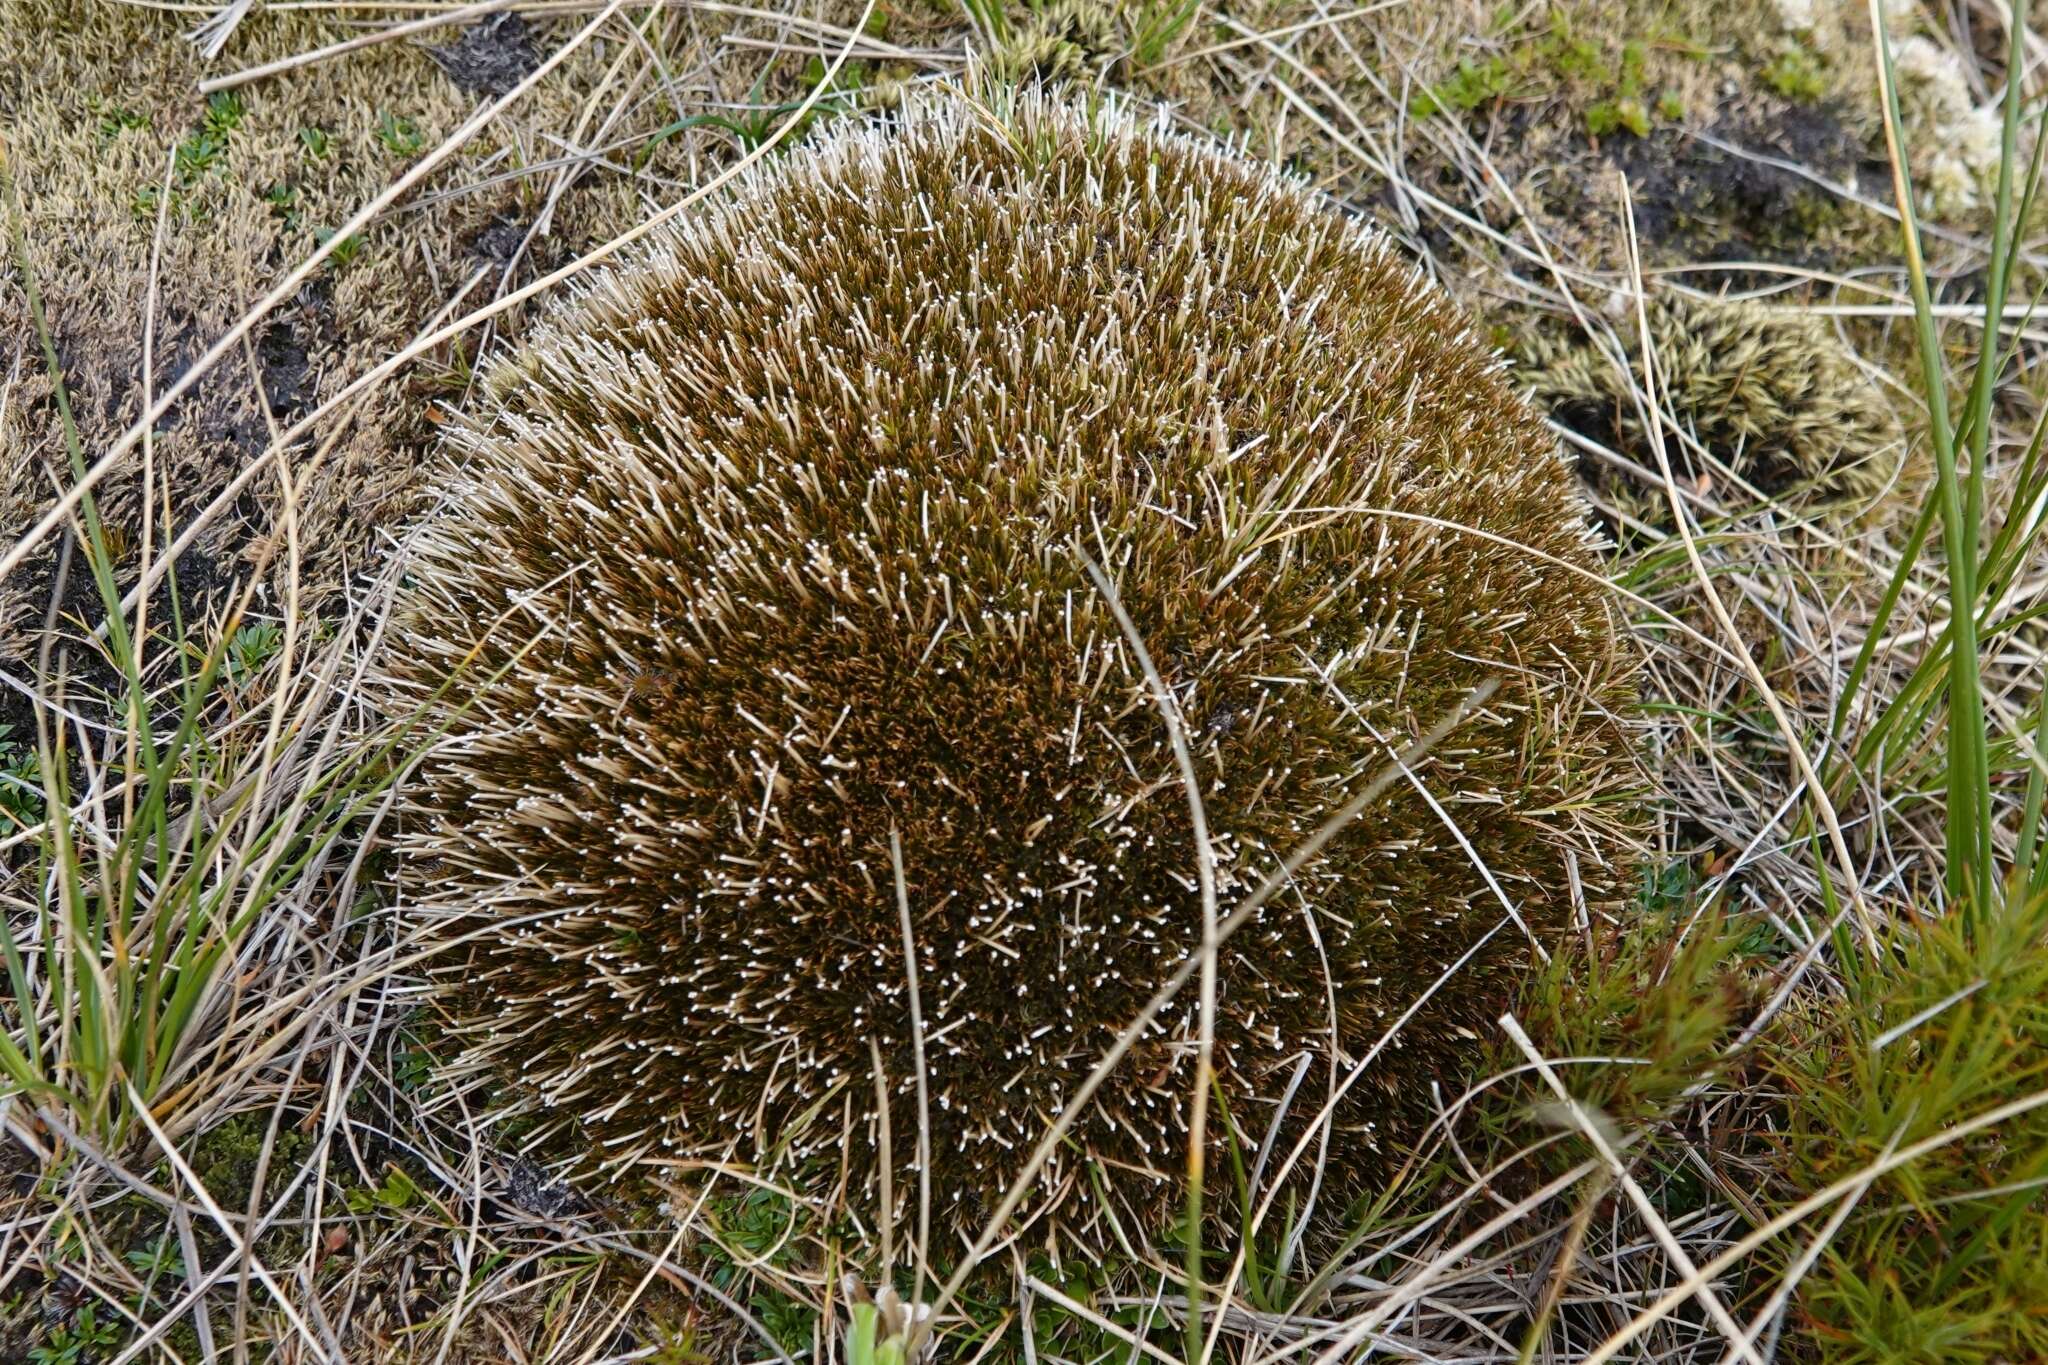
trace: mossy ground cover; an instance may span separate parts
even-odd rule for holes
[[[222,59],[207,62],[170,16],[125,6],[12,0],[0,23],[10,80],[0,108],[31,261],[45,294],[81,435],[92,445],[112,442],[276,281],[375,195],[541,62],[556,25],[504,15],[488,34],[429,31],[203,95],[199,82],[347,40],[357,29],[321,15],[271,14],[240,27]],[[681,99],[717,105],[801,87],[801,63],[708,59],[722,40],[714,19],[654,16],[581,49],[390,212],[349,236],[223,363],[151,424],[150,442],[107,479],[102,497],[124,586],[140,560],[143,505],[183,527],[268,448],[280,431],[332,401],[349,381],[449,318],[482,307],[622,231],[724,157],[732,139],[712,126],[674,128]],[[274,601],[289,574],[309,605],[333,594],[371,563],[419,489],[443,405],[462,401],[477,357],[498,333],[488,327],[433,347],[400,380],[354,396],[213,514],[176,566],[197,611],[222,587],[262,565]],[[0,472],[0,523],[25,527],[46,508],[65,474],[46,375],[28,364],[12,375],[3,431],[10,457]],[[13,574],[0,594],[0,656],[21,661],[50,579],[48,555]],[[0,297],[0,332],[11,355],[32,358],[36,344],[21,290]],[[526,313],[514,308],[494,322],[516,330]]]
[[[357,690],[384,623],[379,574],[434,471],[444,413],[467,406],[479,361],[531,321],[524,303],[462,330],[325,412],[348,384],[436,328],[566,264],[776,140],[984,60],[998,78],[1167,102],[1174,118],[1292,168],[1393,235],[1531,375],[1569,360],[1554,418],[1619,546],[1608,566],[1642,653],[1650,870],[1628,905],[1585,919],[1512,1007],[1536,1054],[1488,1028],[1410,1164],[1348,1210],[1352,1235],[1335,1249],[1292,1240],[1284,1195],[1267,1209],[1256,1142],[1212,1172],[1211,1207],[1246,1230],[1208,1233],[1198,1261],[1217,1356],[1724,1359],[1731,1313],[1765,1359],[2018,1361],[2041,1355],[2040,916],[2023,894],[1970,916],[1949,908],[1945,570],[1920,511],[1939,482],[1864,6],[1616,0],[1509,5],[903,4],[810,9],[630,6],[316,270],[118,460],[99,490],[99,532],[61,527],[0,574],[0,901],[14,939],[0,1026],[63,1033],[63,1085],[95,1067],[86,1020],[62,1014],[98,966],[117,1001],[147,938],[117,943],[89,907],[130,905],[139,924],[205,924],[206,897],[259,885],[261,912],[192,937],[218,953],[163,1092],[124,1108],[120,1068],[99,1068],[101,1105],[17,1094],[0,1103],[0,1358],[75,1365],[116,1359],[715,1360],[836,1355],[852,1275],[880,1282],[879,1230],[745,1170],[683,1167],[606,1184],[558,1177],[579,1154],[444,1074],[456,1051],[400,927],[386,793],[425,739],[382,731]],[[184,36],[209,10],[10,0],[0,14],[0,134],[27,261],[0,288],[0,554],[73,484],[59,385],[88,464],[327,234],[596,16],[595,6],[409,33],[210,94],[198,83],[382,31],[422,11],[276,4],[243,12],[213,58]],[[1185,1228],[1103,1219],[1023,1227],[938,1319],[939,1350],[962,1361],[1184,1358]],[[2034,219],[2024,220],[2009,339],[1963,464],[1982,469],[1982,670],[1995,862],[2024,872],[2038,796],[2040,585],[2030,532],[2001,533],[2000,513],[2038,494]],[[2005,38],[1992,8],[1883,4],[1943,352],[1967,366],[1988,289]],[[1762,319],[1682,370],[1651,421],[1619,181],[1628,177],[1656,332],[1690,309]],[[93,628],[109,618],[92,561],[121,593],[198,524],[145,603],[142,705]],[[158,774],[122,740],[137,714],[173,727],[208,660],[193,740]],[[1740,356],[1810,347],[1814,389],[1751,385]],[[50,842],[53,800],[90,864],[74,882]],[[1753,1245],[1754,1232],[1834,1185],[1849,1193]],[[58,363],[46,368],[23,283],[42,291]],[[932,1296],[897,1227],[895,1274],[904,1293]],[[111,874],[169,843],[164,882]],[[384,758],[321,786],[344,750],[366,743]],[[1846,448],[1885,479],[1828,486]],[[41,659],[52,593],[60,644]],[[126,809],[162,818],[123,838]]]

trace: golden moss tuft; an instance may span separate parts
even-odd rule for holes
[[[1113,9],[1097,0],[1051,0],[1045,5],[1032,7],[1014,15],[988,58],[991,71],[999,78],[1010,81],[1093,82],[1122,55],[1124,48]]]
[[[516,1078],[520,1102],[586,1128],[597,1164],[727,1155],[831,1188],[844,1160],[855,1204],[873,1210],[878,1138],[871,1040],[885,1064],[898,1172],[911,1168],[915,1069],[888,836],[901,830],[929,1063],[935,1194],[950,1226],[976,1224],[1116,1035],[1199,942],[1201,917],[1188,810],[1162,720],[1083,555],[1105,564],[1188,724],[1227,910],[1418,734],[1489,676],[1503,690],[1414,774],[1350,829],[1223,949],[1216,1054],[1229,1119],[1255,1148],[1303,1057],[1317,1064],[1281,1127],[1289,1137],[1451,963],[1465,960],[1337,1103],[1327,1203],[1384,1174],[1491,1022],[1537,941],[1569,920],[1575,884],[1596,915],[1627,887],[1625,677],[1571,472],[1459,314],[1383,244],[1291,182],[1198,143],[1024,96],[1005,125],[956,102],[917,103],[888,124],[834,132],[594,287],[490,379],[491,407],[456,430],[465,468],[416,542],[395,674],[417,696],[460,674],[429,714],[451,727],[410,796],[426,936],[466,948],[449,978],[474,1063]],[[1098,1155],[1109,1190],[1148,1221],[1174,1206],[1198,1018],[1189,990],[1136,1047],[1043,1180],[1044,1191],[1092,1197],[1075,1154]]]
[[[1906,445],[1894,407],[1823,319],[1742,303],[1663,292],[1649,298],[1645,310],[1667,405],[1667,452],[1675,469],[1721,479],[1731,474],[1767,496],[1786,496],[1808,505],[1831,503],[1854,515],[1867,511],[1898,479]],[[1539,403],[1606,439],[1619,439],[1622,451],[1655,469],[1646,416],[1638,405],[1641,342],[1633,312],[1614,329],[1625,350],[1627,370],[1582,337],[1532,331],[1523,346],[1528,363],[1516,372]],[[1722,470],[1708,470],[1691,443],[1695,442]],[[1661,494],[1639,509],[1655,521]],[[1747,505],[1750,496],[1730,489],[1731,501]]]

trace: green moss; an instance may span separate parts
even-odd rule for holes
[[[237,1114],[210,1128],[197,1139],[188,1158],[193,1169],[216,1202],[231,1211],[246,1207],[262,1156],[271,1116],[268,1109]],[[279,1124],[267,1166],[266,1189],[280,1176],[294,1170],[312,1148],[313,1139],[288,1120]]]
[[[1410,111],[1418,117],[1430,115],[1444,109],[1467,111],[1509,96],[1517,86],[1519,75],[1505,57],[1496,56],[1478,63],[1462,58],[1455,72],[1437,85],[1416,95],[1411,101]]]
[[[1466,112],[1503,101],[1555,94],[1578,107],[1587,133],[1596,138],[1623,132],[1646,137],[1656,120],[1673,121],[1683,116],[1683,105],[1671,91],[1652,102],[1649,97],[1650,41],[1639,37],[1617,41],[1582,33],[1562,10],[1552,12],[1542,29],[1526,30],[1514,13],[1496,13],[1493,35],[1506,49],[1481,59],[1461,57],[1452,73],[1411,98],[1410,113],[1421,118],[1444,111]]]
[[[1623,45],[1619,78],[1617,84],[1617,94],[1624,99],[1634,99],[1642,94],[1646,61],[1646,52],[1643,42],[1632,39]]]
[[[1679,1221],[1714,1202],[1694,1165],[1697,1132],[1669,1120],[1684,1112],[1702,1084],[1741,1091],[1746,1058],[1732,1051],[1742,1023],[1753,1015],[1786,947],[1754,918],[1733,916],[1698,894],[1702,872],[1692,858],[1680,858],[1645,874],[1632,914],[1615,922],[1594,918],[1529,978],[1512,1011],[1567,1092],[1611,1132],[1628,1132],[1634,1141],[1629,1161],[1654,1209],[1667,1221]],[[1466,1187],[1471,1170],[1501,1169],[1501,1188],[1521,1193],[1597,1155],[1593,1144],[1559,1110],[1556,1094],[1503,1029],[1489,1027],[1480,1040],[1481,1074],[1494,1077],[1465,1113],[1457,1144],[1435,1154],[1428,1168],[1379,1213],[1379,1220],[1438,1212],[1444,1189]],[[1529,1324],[1523,1359],[1545,1358],[1533,1345],[1557,1344],[1554,1319],[1585,1321],[1568,1303]],[[1596,1183],[1572,1197],[1591,1200],[1607,1187]]]
[[[1606,136],[1624,130],[1639,137],[1648,135],[1651,126],[1649,112],[1638,98],[1621,98],[1600,101],[1588,107],[1585,116],[1588,133],[1596,137]]]
[[[1826,69],[1821,58],[1802,44],[1785,45],[1759,73],[1765,85],[1787,99],[1797,103],[1815,103],[1828,92]]]
[[[1963,914],[1899,925],[1875,958],[1853,951],[1842,953],[1843,994],[1809,1006],[1773,1039],[1771,1068],[1785,1096],[1788,1167],[1781,1201],[1789,1203],[1870,1168],[1890,1152],[1935,1139],[2006,1103],[2039,1093],[2048,1081],[2048,903],[2016,907],[1990,923],[1965,924]],[[1876,1178],[1800,1286],[1799,1303],[1810,1343],[1830,1365],[1875,1365],[1879,1362],[1986,1362],[2048,1359],[2048,1122],[2048,1110],[2035,1108],[1961,1140],[1940,1143],[1909,1164]],[[1771,1243],[1779,1256],[1796,1255],[1804,1239]]]
[[[1576,34],[1568,17],[1561,10],[1551,14],[1548,35],[1537,49],[1542,59],[1557,76],[1565,81],[1599,85],[1608,83],[1613,75],[1607,50],[1596,40]]]
[[[1746,980],[1757,944],[1751,920],[1723,918],[1697,901],[1697,869],[1681,859],[1645,876],[1637,921],[1607,936],[1571,943],[1532,978],[1516,1006],[1518,1017],[1547,1055],[1628,1059],[1574,1070],[1573,1093],[1631,1128],[1661,1115],[1688,1088],[1716,1070],[1749,990]],[[1503,1041],[1493,1044],[1495,1069],[1503,1072],[1525,1060]],[[1494,1104],[1487,1111],[1495,1124],[1516,1114],[1514,1106]],[[1568,1165],[1579,1153],[1559,1156]]]

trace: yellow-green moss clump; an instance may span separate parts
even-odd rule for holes
[[[1293,184],[1208,146],[1024,97],[1001,124],[961,102],[918,103],[887,124],[834,132],[597,285],[489,380],[491,407],[457,432],[465,469],[416,543],[395,672],[428,706],[450,729],[410,796],[427,937],[465,946],[449,977],[476,1065],[496,1064],[526,1104],[585,1127],[600,1165],[687,1156],[746,1160],[831,1190],[845,1161],[852,1201],[875,1207],[876,1046],[892,1096],[895,1170],[912,1169],[916,1074],[889,834],[901,831],[929,1066],[934,1191],[950,1226],[976,1223],[1116,1035],[1200,942],[1195,845],[1166,730],[1084,555],[1105,565],[1186,719],[1228,910],[1420,732],[1490,677],[1502,690],[1414,774],[1341,836],[1223,948],[1215,1052],[1229,1119],[1254,1146],[1304,1055],[1342,1076],[1462,957],[1340,1102],[1324,1193],[1331,1205],[1396,1162],[1541,940],[1571,916],[1574,885],[1597,914],[1627,886],[1625,676],[1572,473],[1460,315],[1385,245]],[[1189,990],[1139,1043],[1043,1180],[1045,1192],[1092,1198],[1076,1154],[1093,1153],[1114,1196],[1149,1221],[1175,1204],[1198,1009]],[[1329,1090],[1319,1069],[1283,1125],[1298,1134]]]

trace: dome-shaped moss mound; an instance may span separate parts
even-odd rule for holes
[[[1707,471],[1715,485],[1724,485],[1723,470],[1767,498],[1785,498],[1802,507],[1834,506],[1853,517],[1870,513],[1901,478],[1906,445],[1894,405],[1822,318],[1775,312],[1756,304],[1664,292],[1653,295],[1644,307],[1666,409],[1664,440],[1670,465],[1687,482]],[[1615,327],[1624,364],[1573,329],[1538,328],[1523,339],[1523,365],[1515,374],[1540,405],[1655,470],[1652,435],[1640,403],[1641,333],[1632,311]],[[1668,520],[1662,489],[1611,481],[1589,470],[1621,510],[1656,525]],[[1716,487],[1716,498],[1740,506],[1750,499],[1741,487]],[[1721,468],[1703,468],[1695,443]]]
[[[465,945],[451,980],[473,1051],[534,1107],[583,1125],[599,1163],[727,1155],[833,1188],[872,1211],[878,1135],[872,1039],[888,1077],[899,1196],[913,1185],[914,1061],[889,831],[901,830],[929,1063],[935,1202],[954,1227],[976,1222],[1119,1031],[1199,942],[1201,917],[1188,807],[1161,715],[1085,559],[1104,564],[1187,722],[1229,908],[1416,736],[1490,676],[1502,690],[1224,946],[1216,1054],[1228,1117],[1255,1148],[1303,1055],[1317,1060],[1286,1119],[1289,1136],[1449,964],[1482,943],[1338,1104],[1324,1198],[1383,1172],[1490,1025],[1536,938],[1615,903],[1629,874],[1614,803],[1627,774],[1616,645],[1570,470],[1458,314],[1384,245],[1295,185],[1213,148],[1025,98],[1004,125],[950,102],[825,136],[591,291],[491,380],[489,412],[456,435],[465,468],[416,549],[397,673],[421,694],[459,674],[430,712],[452,726],[411,796],[431,933]],[[1107,1085],[1045,1184],[1091,1198],[1075,1153],[1094,1153],[1115,1195],[1149,1219],[1176,1203],[1197,1022],[1189,989]]]

